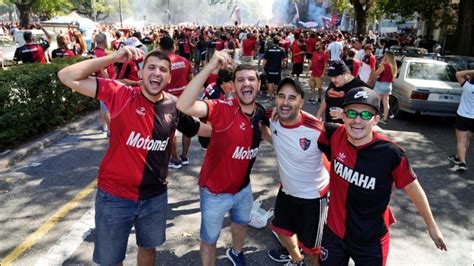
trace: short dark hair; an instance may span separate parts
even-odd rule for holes
[[[164,60],[168,62],[169,64],[169,68],[171,72],[171,62],[167,54],[161,51],[157,50],[152,50],[154,51],[150,52],[145,56],[144,61],[144,66],[146,66],[147,62],[150,57],[155,57],[161,60]]]
[[[174,42],[172,38],[168,36],[164,36],[160,39],[159,46],[161,50],[173,50],[174,48]]]
[[[218,85],[220,85],[224,82],[227,82],[232,81],[233,72],[234,71],[230,68],[219,69],[217,76],[217,81],[216,81]]]
[[[275,36],[276,37],[273,37],[272,41],[273,39],[273,44],[275,45],[279,45],[280,41],[279,37]]]
[[[232,76],[232,80],[235,81],[236,77],[236,73],[240,71],[246,70],[250,70],[255,71],[256,76],[259,81],[260,79],[260,78],[257,71],[256,67],[250,64],[246,63],[245,63],[237,66],[234,71]]]
[[[31,31],[28,30],[23,33],[23,37],[26,43],[27,42],[32,42],[33,40],[33,35]]]

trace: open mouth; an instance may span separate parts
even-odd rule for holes
[[[245,98],[251,98],[253,93],[252,89],[243,89],[241,92],[242,96]]]
[[[150,84],[151,86],[155,86],[159,87],[161,85],[162,81],[162,79],[160,78],[154,78],[150,79]]]
[[[351,125],[351,130],[355,133],[362,133],[364,129],[364,127],[359,125]]]
[[[286,115],[290,113],[291,112],[291,108],[289,107],[280,107],[279,110],[279,114],[282,115]]]

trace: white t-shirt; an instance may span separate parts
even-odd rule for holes
[[[341,55],[343,48],[342,42],[334,41],[329,44],[327,48],[330,52],[330,61],[340,60],[341,59]]]
[[[299,124],[291,127],[286,127],[280,124],[279,121],[270,121],[270,127],[272,134],[272,142],[276,153],[279,169],[279,173],[282,185],[282,190],[287,194],[298,198],[311,199],[319,198],[324,195],[324,192],[329,184],[329,174],[322,161],[322,153],[318,146],[317,140],[321,135],[322,123],[313,116],[309,114],[302,112],[303,118]]]
[[[474,119],[474,85],[470,83],[466,80],[464,84],[462,87],[463,89],[461,97],[459,106],[457,112],[457,114],[463,117]]]
[[[356,54],[354,58],[358,60],[358,61],[362,61],[362,60],[364,57],[365,53],[364,49],[360,49]]]

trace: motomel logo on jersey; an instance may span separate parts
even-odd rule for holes
[[[374,177],[370,177],[360,173],[350,168],[339,161],[338,160],[334,160],[333,166],[335,173],[348,182],[359,187],[361,187],[367,189],[374,190],[375,188],[376,179]]]
[[[150,136],[145,137],[141,137],[141,134],[136,132],[132,131],[126,143],[126,145],[128,145],[132,147],[146,150],[157,151],[164,151],[166,148],[169,140],[169,136],[166,140],[155,140],[150,138]]]
[[[258,148],[250,149],[251,148],[244,149],[246,148],[237,146],[232,156],[233,159],[245,160],[249,160],[254,158],[256,157],[258,152]]]

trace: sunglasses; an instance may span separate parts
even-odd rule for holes
[[[374,116],[376,114],[370,113],[372,112],[366,111],[358,112],[354,110],[347,110],[345,113],[346,117],[350,119],[356,119],[357,116],[360,116],[361,119],[366,121],[371,120]]]

